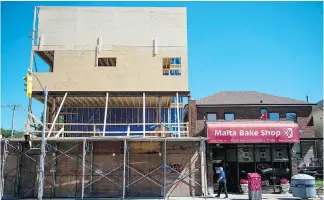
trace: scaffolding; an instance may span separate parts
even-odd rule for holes
[[[30,198],[35,198],[35,190],[37,189],[37,199],[59,197],[71,197],[70,191],[62,189],[62,185],[68,184],[72,175],[73,170],[77,175],[75,187],[79,189],[71,189],[74,193],[74,198],[87,198],[91,197],[114,198],[118,198],[141,197],[141,195],[152,197],[162,197],[166,198],[173,195],[178,196],[182,193],[174,193],[173,190],[182,191],[184,186],[178,186],[182,183],[186,184],[190,195],[205,196],[207,189],[206,185],[205,144],[205,138],[147,138],[115,137],[107,137],[89,138],[82,137],[78,138],[48,138],[45,143],[39,138],[32,139],[33,147],[29,148],[23,139],[2,139],[1,142],[2,147],[1,152],[2,158],[1,177],[2,197],[4,190],[8,196],[9,187],[15,186],[13,190],[13,197]],[[15,175],[16,179],[10,183],[10,178],[3,173],[7,166],[8,155],[16,155],[16,166]],[[188,159],[179,165],[168,162],[168,149],[170,149],[169,160],[175,157],[174,152],[179,156],[186,155]],[[106,157],[113,165],[107,166],[108,160],[100,169],[94,161],[99,159],[95,157]],[[160,150],[155,152],[144,150],[138,150],[138,146],[149,146],[151,142],[151,147]],[[180,150],[182,145],[187,145],[188,153]],[[42,148],[37,148],[43,144],[46,150],[46,157],[43,153]],[[28,179],[27,175],[22,176],[22,171],[25,171],[32,175]],[[100,154],[104,149],[109,150],[106,154]],[[66,146],[66,150],[60,149],[59,146]],[[93,191],[93,185],[97,186],[97,191]],[[99,146],[109,144],[110,148]],[[119,146],[122,146],[121,152],[117,152]],[[29,187],[23,181],[29,181]],[[151,167],[148,171],[142,168]],[[36,180],[32,178],[38,173]],[[64,170],[69,174],[63,175]],[[44,197],[44,188],[47,194]],[[145,167],[138,167],[135,165],[141,165]],[[199,150],[194,148],[194,146],[199,147]],[[35,185],[30,187],[35,180]],[[65,169],[58,169],[63,167],[64,165]],[[56,179],[61,176],[61,180]],[[115,145],[116,149],[111,147]],[[59,188],[60,191],[54,191]],[[105,179],[106,183],[102,182]]]

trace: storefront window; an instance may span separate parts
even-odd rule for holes
[[[271,152],[271,150],[270,145],[256,145],[255,148],[255,152],[256,168],[256,172],[261,175],[262,179],[262,187],[267,190],[273,190],[272,186],[273,184],[272,179],[273,175],[272,171]]]
[[[247,179],[247,174],[249,173],[253,173],[255,172],[254,157],[253,149],[253,145],[239,145],[238,148],[238,153],[239,171],[239,179]]]
[[[280,179],[283,178],[290,179],[290,172],[289,161],[288,150],[288,146],[284,145],[273,145],[272,148],[273,169],[273,181],[275,186],[280,186]]]

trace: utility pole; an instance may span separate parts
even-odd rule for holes
[[[12,118],[11,133],[11,138],[13,137],[14,129],[14,121],[15,113],[17,109],[22,108],[22,106],[18,104],[8,104],[10,105],[0,106],[3,107],[10,108],[12,111]]]

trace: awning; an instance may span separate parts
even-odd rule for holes
[[[247,122],[237,122],[233,121],[229,122],[221,122],[207,123],[207,129],[208,143],[292,143],[299,142],[299,131],[298,124],[288,121],[259,121]]]

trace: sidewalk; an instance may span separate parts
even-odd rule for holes
[[[290,194],[263,194],[262,196],[262,200],[299,200],[302,198],[296,198],[294,197]],[[218,200],[224,199],[225,195],[223,193],[220,198],[217,198],[213,196],[207,197],[167,197],[165,200],[205,200],[203,199],[210,200],[215,200],[220,199]],[[225,199],[228,200],[248,200],[248,195],[230,194],[229,193],[229,198]],[[83,198],[86,200],[113,200],[117,199],[119,200],[123,198]],[[140,200],[140,199],[145,200],[149,200],[147,199],[154,200],[164,200],[164,199],[165,198],[125,198],[125,200],[127,199]],[[73,200],[73,199],[77,200],[81,200],[81,198],[68,198],[70,199],[64,198],[55,198],[55,200]],[[320,200],[320,198],[316,198],[308,199],[310,200]],[[13,198],[4,198],[2,199],[11,200],[15,198]],[[38,200],[35,198],[31,198],[33,199],[23,199],[26,200]],[[53,200],[50,198],[42,198],[45,200]]]
[[[294,197],[290,194],[262,194],[262,199],[267,200],[299,200],[302,198],[298,198]],[[215,194],[214,196],[204,197],[170,197],[166,199],[171,200],[200,200],[205,199],[209,200],[224,199],[225,195],[223,193],[219,198],[213,197],[217,195]],[[248,200],[248,195],[233,194],[229,194],[227,200]],[[311,200],[321,200],[317,196],[317,198],[308,199]]]

